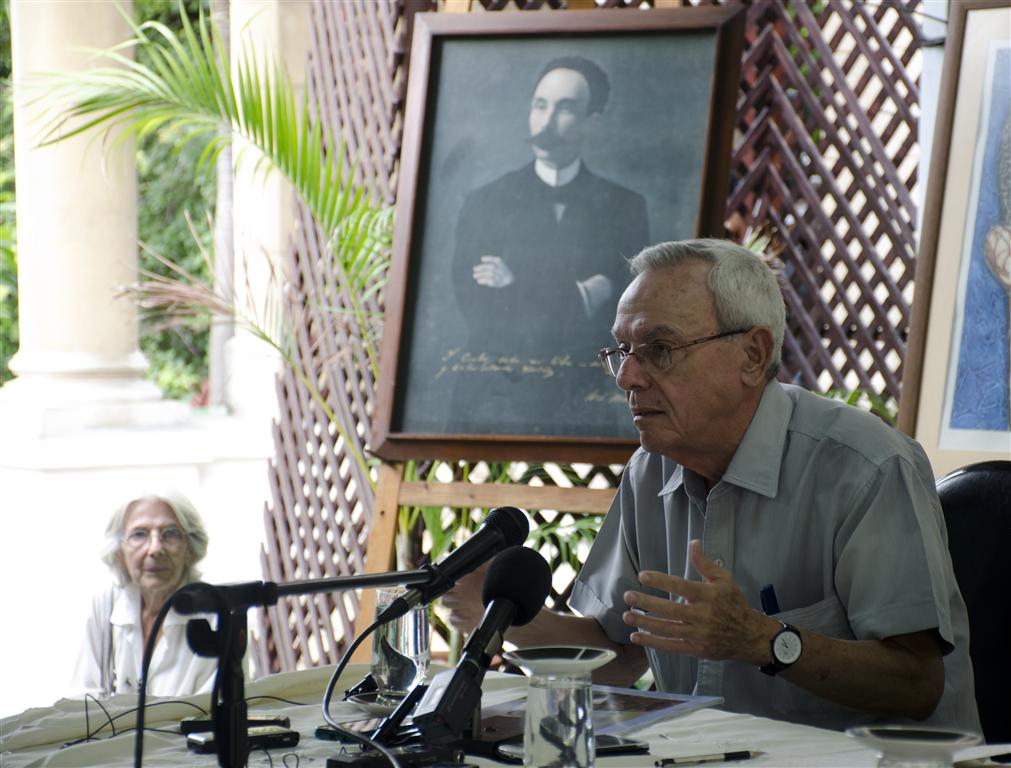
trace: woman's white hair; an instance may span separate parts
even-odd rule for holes
[[[120,505],[113,513],[106,527],[101,559],[112,571],[119,585],[129,584],[131,580],[121,555],[121,547],[125,533],[124,526],[129,512],[135,504],[143,500],[153,500],[162,501],[170,507],[187,538],[186,557],[181,583],[185,584],[199,579],[200,574],[196,566],[206,555],[209,539],[201,517],[190,500],[176,490],[162,490],[155,492],[146,492]]]
[[[633,273],[637,275],[647,270],[672,267],[688,261],[701,261],[712,265],[706,282],[713,296],[719,333],[759,326],[768,328],[773,336],[772,353],[766,375],[768,380],[774,379],[781,365],[781,351],[785,328],[785,307],[780,288],[773,272],[761,258],[750,250],[726,240],[712,239],[696,239],[661,243],[645,248],[629,261]]]

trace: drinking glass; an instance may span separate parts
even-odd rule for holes
[[[596,756],[592,721],[592,698],[590,673],[585,671],[566,673],[535,673],[530,676],[527,696],[524,741],[524,765],[528,768],[592,768]]]
[[[371,661],[371,673],[378,687],[380,698],[395,700],[401,698],[416,685],[426,680],[430,663],[430,625],[426,606],[416,606],[403,616],[378,627],[374,634]],[[401,588],[380,588],[377,593],[376,611],[377,616],[398,597],[404,594],[406,590]]]

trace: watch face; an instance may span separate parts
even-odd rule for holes
[[[801,654],[802,644],[799,634],[791,630],[784,630],[779,633],[774,641],[773,650],[776,660],[782,664],[789,665],[797,661]]]

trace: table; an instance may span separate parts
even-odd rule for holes
[[[713,709],[703,709],[638,730],[634,737],[649,741],[651,755],[598,758],[598,767],[649,766],[659,757],[748,749],[761,751],[762,755],[739,765],[817,768],[875,768],[878,756],[842,733]],[[134,731],[61,749],[62,744],[85,736],[85,702],[62,699],[49,708],[33,709],[0,721],[0,768],[82,767],[127,768],[133,765]],[[297,748],[251,752],[248,765],[258,768],[324,768],[327,759],[340,748],[332,742],[317,740],[312,733],[323,722],[319,706],[333,667],[272,675],[246,685],[250,712],[279,712],[291,717],[291,727],[302,734]],[[194,704],[207,708],[209,698],[207,694],[174,700],[151,699],[145,717],[147,726],[176,732],[145,732],[145,766],[216,767],[216,755],[199,755],[187,749],[184,736],[178,733],[178,720],[198,713]],[[117,730],[133,726],[132,708],[136,697],[120,695],[102,702],[111,716],[125,715],[116,722]],[[486,692],[524,684],[524,678],[490,672],[484,683]],[[335,688],[339,693],[361,679],[366,670],[363,666],[350,665]],[[338,720],[362,716],[352,705],[336,701],[330,710]],[[91,701],[87,709],[92,731],[105,721],[105,714]],[[471,762],[483,766],[502,764],[470,757]],[[285,703],[269,697],[277,697],[296,703]]]

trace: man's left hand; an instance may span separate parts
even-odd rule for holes
[[[704,580],[700,582],[654,571],[641,571],[639,577],[642,585],[685,598],[683,603],[634,591],[625,592],[624,599],[631,609],[623,614],[624,622],[639,629],[630,636],[633,643],[670,653],[692,655],[713,660],[737,659],[758,665],[769,662],[769,641],[779,627],[778,622],[752,609],[728,570],[719,566],[703,554],[701,541],[693,540],[690,544],[691,563]]]

